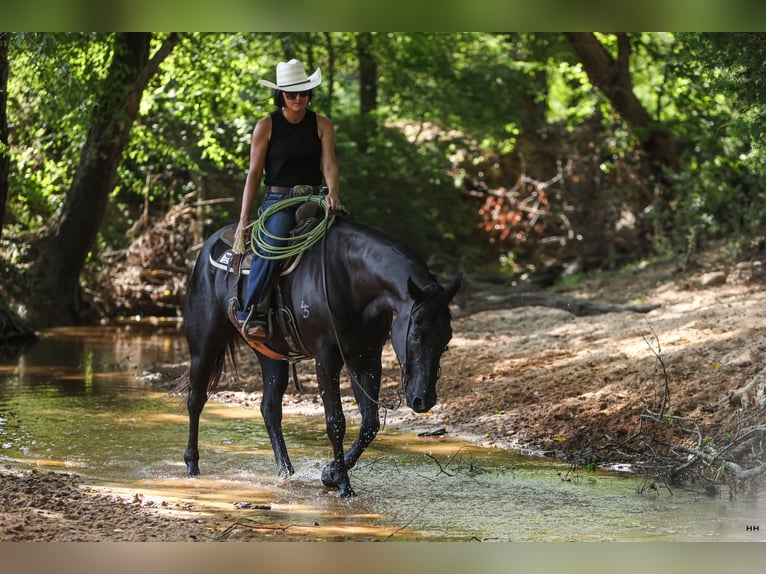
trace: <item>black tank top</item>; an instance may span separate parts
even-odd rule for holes
[[[321,141],[318,135],[317,120],[316,113],[307,109],[304,118],[296,125],[286,120],[281,110],[271,113],[272,123],[271,135],[266,155],[264,170],[265,174],[264,180],[265,185],[284,186],[291,187],[297,185],[321,185],[322,180],[321,163]]]

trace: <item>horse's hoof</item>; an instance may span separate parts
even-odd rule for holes
[[[200,470],[198,466],[199,465],[194,464],[194,465],[190,464],[188,465],[187,466],[187,475],[191,477],[192,476],[196,476],[200,474]]]
[[[342,472],[338,470],[338,464],[334,461],[332,461],[323,468],[321,478],[323,485],[329,488],[340,488],[345,484],[349,483],[347,471],[346,473],[345,468]]]
[[[321,479],[324,486],[328,488],[335,488],[339,489],[338,497],[343,498],[347,498],[356,496],[356,494],[351,487],[349,481],[347,472],[339,472],[337,469],[337,465],[334,461],[323,467]]]
[[[338,498],[349,498],[357,496],[355,492],[350,485],[342,485],[339,487],[339,491]]]
[[[280,479],[287,479],[291,477],[295,473],[294,468],[291,466],[284,468],[280,468],[278,472],[278,475]]]
[[[338,488],[338,484],[336,479],[334,475],[334,464],[328,464],[323,468],[321,476],[321,480],[324,486],[330,488]]]

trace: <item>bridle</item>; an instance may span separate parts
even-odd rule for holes
[[[397,391],[397,396],[401,405],[402,397],[410,381],[409,362],[409,357],[408,357],[410,333],[413,317],[417,313],[427,300],[425,300],[413,303],[409,314],[407,326],[405,333],[404,344],[404,366],[400,361],[400,366],[402,373],[402,378],[401,383]],[[439,365],[436,372],[434,384],[441,376],[441,366]]]
[[[405,392],[410,380],[408,353],[408,345],[413,315],[421,308],[423,303],[414,302],[410,310],[404,338],[404,364],[402,365],[400,360],[400,366],[402,373],[402,379],[397,394],[401,402],[401,395]]]

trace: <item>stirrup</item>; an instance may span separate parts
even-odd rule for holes
[[[238,298],[236,296],[229,299],[227,311],[228,311],[228,316],[233,325],[239,328],[241,322],[238,318],[238,313],[240,310],[240,306]]]
[[[268,336],[268,319],[265,321],[253,321],[255,311],[255,307],[251,306],[246,319],[241,323],[240,334],[246,340],[265,340]],[[260,325],[262,327],[259,333],[250,333],[249,330],[256,325]]]

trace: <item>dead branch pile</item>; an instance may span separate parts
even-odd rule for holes
[[[187,276],[196,255],[193,247],[202,241],[201,223],[203,207],[211,204],[232,201],[232,198],[222,198],[199,202],[195,191],[186,195],[161,218],[152,222],[149,216],[147,203],[143,214],[127,233],[133,240],[125,250],[102,254],[104,271],[87,281],[89,294],[102,317],[111,318],[140,316],[145,317],[180,317],[182,310]],[[565,310],[577,316],[617,312],[647,313],[660,305],[616,305],[542,292],[519,292],[509,284],[495,286],[491,293],[483,291],[478,282],[466,281],[459,301],[453,310],[455,317],[462,317],[482,311],[530,306],[546,306]],[[530,281],[527,288],[542,280],[535,275]]]
[[[171,207],[163,218],[151,223],[145,215],[133,227],[128,234],[135,238],[125,251],[106,255],[106,272],[98,280],[99,292],[92,294],[102,311],[102,315],[111,317],[128,316],[177,316],[181,312],[187,277],[193,255],[191,251],[198,235],[197,202],[193,200],[195,194],[189,194],[179,203]]]
[[[757,491],[766,473],[766,421],[766,369],[760,372],[746,385],[719,403],[716,407],[737,409],[733,425],[715,434],[706,432],[697,419],[674,414],[671,392],[672,385],[657,338],[647,342],[655,356],[658,374],[662,387],[654,404],[645,408],[639,416],[639,430],[622,445],[637,453],[635,466],[647,477],[661,480],[668,488],[675,485],[701,485],[703,490],[711,494],[718,493],[721,485],[728,486],[730,496]]]

